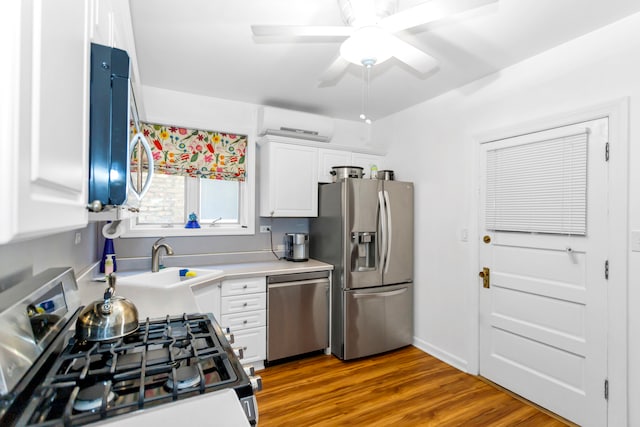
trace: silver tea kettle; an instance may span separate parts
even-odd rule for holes
[[[115,274],[107,275],[107,281],[109,286],[105,291],[103,300],[95,301],[85,307],[80,314],[76,322],[76,338],[83,341],[108,341],[117,339],[135,332],[139,326],[137,309],[132,302],[122,297],[118,297],[114,296],[115,290]]]

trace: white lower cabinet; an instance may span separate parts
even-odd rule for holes
[[[192,292],[194,296],[199,312],[204,313],[212,313],[217,322],[220,324],[221,316],[220,306],[221,294],[221,281],[215,281],[203,284],[196,287],[192,287]]]
[[[242,357],[240,360],[242,364],[253,364],[255,369],[260,369],[264,367],[264,361],[266,358],[266,326],[262,326],[262,327],[238,330],[233,332],[234,338],[234,343],[232,347],[242,349]]]
[[[243,350],[240,359],[242,364],[253,364],[256,369],[263,368],[266,357],[266,277],[259,277],[223,280],[221,288],[220,309],[221,316],[219,322],[223,328],[229,328],[234,338],[233,348]]]

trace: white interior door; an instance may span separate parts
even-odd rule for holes
[[[482,144],[480,151],[480,192],[479,229],[481,234],[479,270],[488,269],[488,283],[478,282],[491,287],[480,290],[480,375],[582,426],[607,426],[607,406],[605,396],[605,381],[607,377],[607,291],[605,273],[607,258],[607,201],[608,189],[605,147],[608,140],[608,118]]]

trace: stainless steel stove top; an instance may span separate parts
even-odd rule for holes
[[[42,273],[30,286],[20,285],[21,291],[13,290],[12,298],[29,293],[12,305],[6,304],[0,315],[0,326],[5,326],[10,319],[15,320],[18,327],[2,332],[2,344],[24,340],[20,358],[10,354],[10,348],[4,348],[0,353],[4,386],[0,398],[0,424],[44,426],[57,425],[84,425],[214,391],[230,388],[235,391],[250,422],[255,423],[257,419],[255,399],[251,382],[222,331],[211,315],[187,314],[143,321],[136,332],[111,342],[95,342],[81,341],[75,338],[72,327],[80,310],[75,299],[77,286],[71,269],[59,270]],[[14,373],[13,365],[19,368],[19,375]],[[47,281],[44,285],[36,286],[37,281]]]

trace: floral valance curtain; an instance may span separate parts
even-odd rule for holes
[[[150,146],[154,162],[154,172],[162,174],[188,176],[192,177],[234,181],[244,181],[246,176],[245,162],[247,146],[247,136],[214,131],[193,129],[140,122],[140,132],[144,135]],[[132,125],[132,136],[136,134],[135,126]]]

